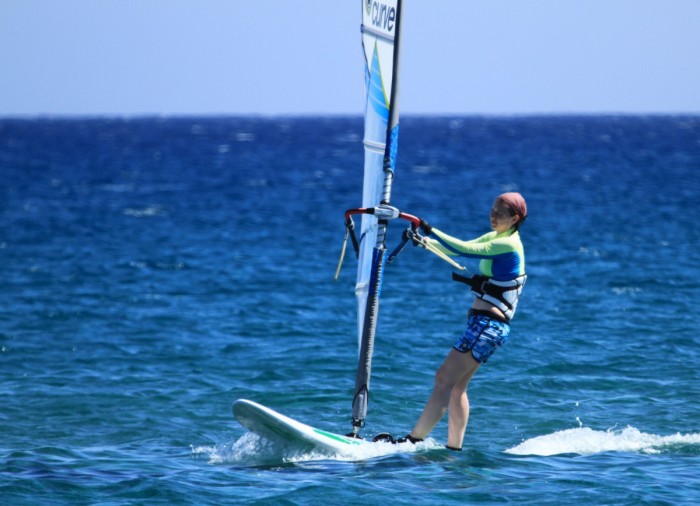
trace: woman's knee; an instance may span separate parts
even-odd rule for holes
[[[456,382],[451,376],[445,369],[444,367],[440,367],[435,374],[434,379],[435,387],[441,390],[451,391],[454,386]]]

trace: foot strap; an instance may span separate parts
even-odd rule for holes
[[[372,440],[374,442],[383,442],[395,444],[395,441],[393,437],[390,433],[383,432],[376,435]]]
[[[453,451],[462,451],[462,447],[458,448],[447,445],[446,444],[446,448]]]

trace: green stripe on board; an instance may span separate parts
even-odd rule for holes
[[[322,429],[313,428],[314,432],[339,442],[351,445],[356,445],[361,444],[362,441],[360,440],[353,439],[342,436],[321,430]]]

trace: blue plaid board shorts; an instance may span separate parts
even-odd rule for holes
[[[498,318],[489,316],[483,312],[470,310],[467,322],[467,327],[463,335],[454,343],[453,347],[459,352],[464,353],[471,351],[472,355],[477,362],[482,363],[486,363],[489,357],[501,346],[507,341],[510,331],[510,325],[504,321],[499,320]]]

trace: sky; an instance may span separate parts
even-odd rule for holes
[[[361,0],[1,0],[0,5],[0,117],[51,115],[270,115],[363,114],[363,60],[360,35]],[[587,113],[700,113],[700,0],[404,0],[400,106],[402,114],[478,114],[495,115]]]

